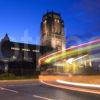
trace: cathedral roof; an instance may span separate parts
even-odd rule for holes
[[[48,17],[59,18],[60,20],[61,17],[59,13],[53,11],[49,11],[51,12],[46,12],[48,13],[44,14],[43,19],[47,18]]]

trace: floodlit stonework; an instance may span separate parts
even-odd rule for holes
[[[64,34],[65,36],[64,29],[64,23],[60,15],[60,14],[53,12],[48,12],[43,16],[41,24],[41,45],[44,46],[48,46],[52,47],[52,48],[57,50],[61,50],[65,48],[65,39]]]

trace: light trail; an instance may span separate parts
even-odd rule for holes
[[[70,90],[82,92],[88,93],[99,94],[100,96],[100,92],[98,91],[92,90],[91,92],[91,89],[81,88],[68,86],[66,85],[61,85],[53,84],[49,82],[47,82],[40,80],[40,82],[46,85],[58,88]]]
[[[100,89],[100,85],[94,84],[89,84],[81,83],[71,82],[60,80],[56,80],[56,82],[68,85],[79,86],[84,87],[88,87]]]
[[[72,62],[76,61],[85,57],[89,55],[85,55],[80,57],[79,57],[75,59],[73,58],[68,59],[67,62],[70,64],[72,64]]]
[[[39,59],[39,64],[42,65],[40,64],[53,63],[51,62],[55,61],[66,58],[67,56],[71,56],[79,54],[81,54],[90,50],[100,47],[100,39],[93,41],[87,43],[81,44],[77,46],[68,48],[65,50],[56,52],[43,57]]]
[[[41,60],[51,56],[55,54],[61,53],[67,50],[70,50],[75,49],[79,47],[90,45],[97,43],[99,43],[100,41],[100,39],[93,41],[87,43],[81,44],[77,46],[71,47],[64,50],[58,51],[51,54],[45,56],[39,59]]]
[[[100,44],[95,44],[97,45],[92,45],[91,47],[87,47],[89,46],[81,48],[69,51],[62,52],[61,54],[54,55],[50,57],[45,60],[45,63],[52,63],[54,61],[58,61],[56,60],[60,59],[58,60],[66,58],[68,56],[72,56],[77,55],[90,51],[92,49],[97,48],[95,47],[100,47]]]

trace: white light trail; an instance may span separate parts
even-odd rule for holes
[[[73,58],[68,59],[66,62],[70,64],[74,63],[73,62],[83,58],[89,55],[85,55],[80,57],[79,57],[75,59]]]
[[[85,87],[97,88],[100,89],[100,85],[92,84],[79,83],[71,82],[60,80],[56,80],[56,82],[68,85],[78,86]]]

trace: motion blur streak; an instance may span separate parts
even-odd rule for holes
[[[68,85],[80,86],[85,87],[92,87],[100,89],[100,85],[93,84],[89,84],[79,83],[69,82],[61,80],[55,80],[59,83],[60,83]]]
[[[65,58],[66,56],[70,56],[83,53],[89,51],[90,51],[96,48],[100,47],[100,39],[97,39],[97,40],[82,44],[81,44],[77,46],[72,47],[65,49],[65,50],[52,53],[40,58],[39,61],[40,66],[41,64],[50,63],[54,61],[58,61],[57,60]]]

